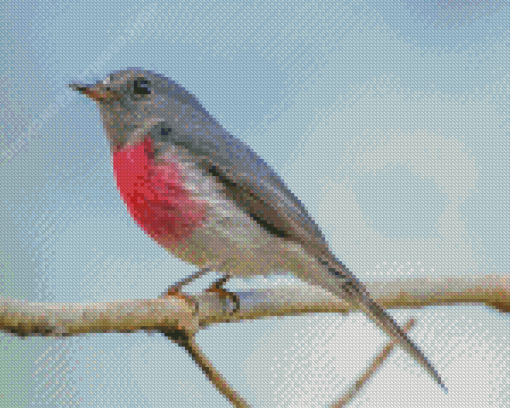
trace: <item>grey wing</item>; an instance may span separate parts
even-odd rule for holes
[[[294,196],[274,170],[245,144],[234,137],[211,118],[205,123],[201,123],[200,131],[183,132],[175,128],[170,128],[168,122],[162,122],[151,128],[151,136],[160,148],[156,154],[164,154],[166,143],[186,149],[187,153],[192,155],[196,164],[204,171],[215,177],[224,185],[226,194],[262,227],[272,234],[285,239],[301,243],[312,255],[329,260],[333,257],[328,248],[322,233],[298,198]]]

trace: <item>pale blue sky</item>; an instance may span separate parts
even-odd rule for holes
[[[101,1],[4,2],[2,6],[0,141],[0,247],[1,295],[29,301],[84,302],[156,297],[172,282],[194,271],[153,243],[131,220],[116,190],[107,144],[95,104],[66,88],[70,81],[96,81],[112,71],[137,66],[169,76],[195,95],[215,118],[269,162],[314,216],[338,257],[362,280],[395,279],[399,277],[508,274],[510,240],[509,7],[506,1],[439,1],[411,0],[308,2],[115,1],[112,5]],[[160,336],[141,333],[85,336],[63,340],[32,338],[23,341],[0,333],[0,395],[15,406],[55,406],[66,405],[146,407],[229,407],[184,352]],[[219,326],[200,333],[198,339],[208,356],[246,399],[256,407],[323,407],[337,399],[387,339],[360,313],[349,316],[314,315]],[[430,308],[392,313],[400,322],[413,315],[419,322],[411,334],[444,378],[451,392],[447,395],[400,349],[351,407],[411,406],[417,404],[438,407],[503,407],[509,405],[509,318],[480,306]],[[289,283],[281,278],[235,281],[229,286],[237,289]]]

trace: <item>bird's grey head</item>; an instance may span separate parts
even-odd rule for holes
[[[137,68],[129,68],[125,70],[113,72],[105,78],[94,84],[69,84],[71,88],[89,97],[97,102],[101,112],[103,124],[111,144],[114,149],[121,147],[130,141],[130,136],[153,119],[175,122],[188,115],[198,115],[208,119],[209,116],[193,95],[189,94],[184,88],[170,79],[150,71]]]

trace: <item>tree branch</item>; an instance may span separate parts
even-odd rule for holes
[[[235,392],[202,352],[194,340],[197,331],[212,324],[258,319],[271,316],[288,316],[309,313],[347,313],[355,307],[318,287],[299,285],[286,285],[278,288],[236,293],[239,308],[232,314],[227,298],[218,291],[203,292],[191,295],[171,291],[163,298],[144,300],[129,300],[113,302],[78,304],[72,303],[30,303],[18,300],[0,299],[0,330],[21,336],[35,335],[54,336],[67,336],[88,333],[95,333],[147,331],[160,331],[186,350],[216,388],[236,407],[248,407],[247,403]],[[510,311],[510,276],[477,276],[428,279],[402,280],[391,282],[373,282],[366,285],[374,299],[385,308],[420,308],[424,306],[480,303],[506,313]],[[336,406],[344,406],[362,386],[393,347],[390,343],[381,357],[376,360],[374,367],[356,383],[344,399]]]
[[[69,303],[29,303],[17,300],[8,300],[4,299],[0,301],[0,329],[23,336],[30,335],[59,336],[65,336],[88,333],[106,333],[115,332],[124,333],[144,330],[159,331],[164,332],[184,329],[189,333],[194,333],[198,327],[198,321],[193,303],[189,301],[180,293],[166,299],[134,300],[112,302],[79,304]]]
[[[299,285],[288,285],[278,288],[236,293],[241,305],[235,314],[230,314],[223,298],[214,292],[205,292],[189,295],[175,293],[163,299],[127,300],[112,302],[79,304],[71,303],[29,303],[24,301],[4,299],[0,300],[0,330],[20,335],[32,335],[61,336],[87,333],[128,332],[147,330],[166,332],[185,328],[187,333],[193,333],[211,324],[250,320],[273,316],[289,316],[310,313],[346,313],[355,309],[349,303],[339,299],[318,287]],[[434,279],[401,280],[390,282],[374,282],[365,284],[374,298],[383,308],[419,308],[427,306],[462,304],[484,304],[504,312],[510,312],[510,276],[477,276]]]

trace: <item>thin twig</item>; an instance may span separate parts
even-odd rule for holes
[[[178,342],[179,345],[186,349],[196,364],[201,368],[203,372],[209,380],[217,389],[224,396],[237,408],[248,408],[249,404],[232,388],[221,374],[214,367],[201,350],[195,340],[194,336],[187,336],[186,338]]]
[[[344,408],[349,402],[353,400],[367,382],[373,376],[388,357],[392,351],[396,344],[395,340],[391,340],[373,360],[371,366],[367,368],[363,374],[341,399],[336,404],[332,405],[332,408]],[[410,319],[403,328],[404,333],[408,332],[415,324],[415,319]]]

